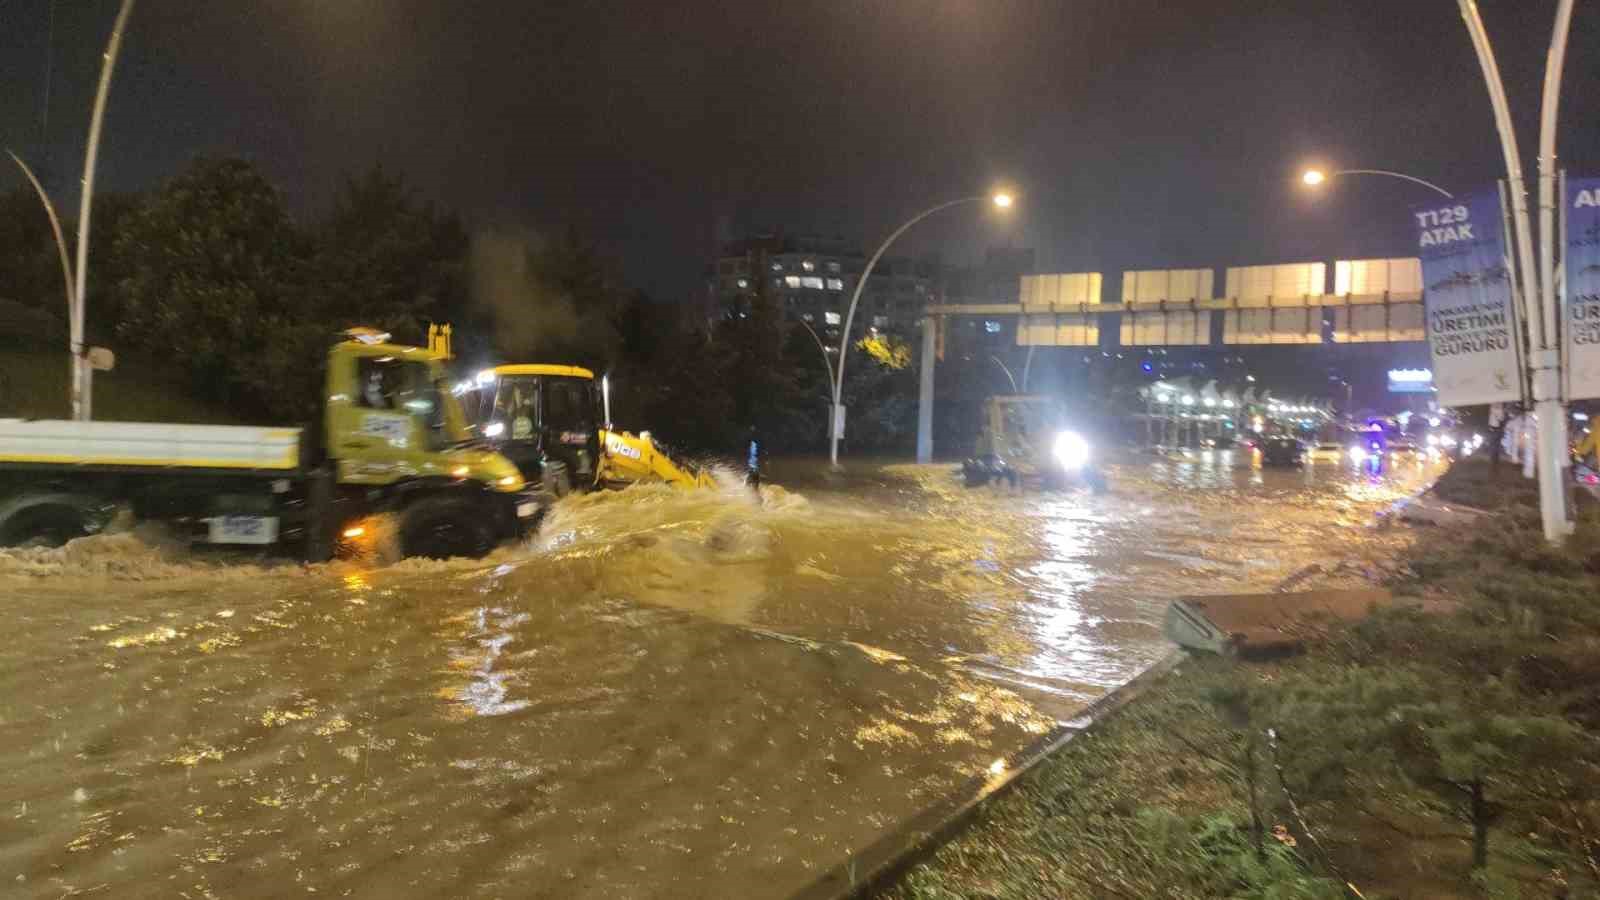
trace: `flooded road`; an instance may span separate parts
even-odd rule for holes
[[[964,779],[991,766],[1167,652],[1158,627],[1169,597],[1271,587],[1308,563],[1379,556],[1405,534],[1371,529],[1372,512],[1436,474],[1419,466],[1372,478],[1341,464],[1267,473],[1228,452],[1116,467],[1109,496],[963,490],[947,466],[855,466],[846,479],[826,478],[815,463],[780,466],[761,496],[648,488],[563,500],[534,541],[479,562],[304,567],[192,556],[147,534],[97,536],[55,551],[0,551],[0,678],[0,884],[11,896],[276,897],[299,894],[363,897],[783,897]]]

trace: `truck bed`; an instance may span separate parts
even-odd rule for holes
[[[293,428],[47,420],[0,419],[0,464],[189,468],[208,469],[296,470],[301,464],[301,429]]]

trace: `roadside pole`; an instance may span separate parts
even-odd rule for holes
[[[84,345],[84,331],[87,267],[93,190],[100,135],[112,75],[119,50],[122,35],[134,4],[134,0],[123,0],[107,45],[92,113],[84,166],[78,227],[76,285],[73,292],[74,306],[70,324],[73,373],[72,386],[72,413],[75,420],[86,421],[92,417],[92,368],[88,362]]]
[[[1539,422],[1538,471],[1543,529],[1547,541],[1556,542],[1572,531],[1565,512],[1565,411],[1560,397],[1561,367],[1553,276],[1554,231],[1549,218],[1553,208],[1553,185],[1545,176],[1553,173],[1554,130],[1562,69],[1573,0],[1560,0],[1552,43],[1548,54],[1541,131],[1541,220],[1544,242],[1543,285],[1534,264],[1534,246],[1527,205],[1527,190],[1502,79],[1474,0],[1458,0],[1459,8],[1480,63],[1491,102],[1507,168],[1507,179],[1524,303],[1524,319],[1529,333],[1531,377],[1535,410]]]
[[[1545,380],[1543,395],[1549,399],[1547,409],[1539,415],[1539,434],[1541,509],[1547,539],[1554,541],[1573,532],[1575,525],[1567,516],[1568,454],[1567,412],[1563,399],[1561,316],[1556,282],[1555,251],[1560,236],[1555,219],[1555,187],[1557,179],[1555,143],[1561,83],[1574,0],[1560,0],[1547,56],[1541,115],[1539,170],[1542,310],[1545,321],[1543,333],[1550,364],[1537,377]],[[1535,396],[1539,401],[1541,391],[1536,387]]]
[[[942,324],[940,316],[927,316],[922,321],[921,357],[919,361],[919,398],[916,460],[920,465],[932,462],[932,438],[934,391],[934,377],[937,347],[937,333]]]
[[[828,375],[830,397],[836,396],[834,370],[825,345],[818,334],[804,319],[799,319],[800,323],[813,338],[821,353],[825,371]],[[829,414],[828,433],[831,441],[836,432],[837,417],[832,405],[830,405]]]

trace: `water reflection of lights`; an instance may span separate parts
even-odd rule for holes
[[[1081,595],[1095,584],[1100,574],[1096,568],[1081,558],[1093,544],[1095,523],[1062,510],[1064,514],[1050,519],[1043,532],[1047,558],[1027,570],[1035,585],[1031,606],[1033,629],[1038,638],[1036,651],[1019,674],[1053,679],[1082,677],[1082,663],[1093,657],[1099,648],[1087,629],[1098,623],[1097,619],[1085,615],[1081,601]]]
[[[468,671],[469,679],[465,685],[442,692],[446,697],[463,705],[469,713],[481,716],[499,716],[525,709],[530,705],[528,700],[506,700],[509,694],[508,683],[513,673],[493,669],[506,646],[516,639],[508,630],[531,620],[527,613],[508,614],[503,608],[478,608],[472,616],[473,629],[465,636],[474,639],[475,649],[452,654],[452,667]]]

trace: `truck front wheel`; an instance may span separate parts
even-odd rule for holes
[[[0,546],[43,547],[60,547],[69,541],[91,533],[84,512],[69,505],[46,504],[29,507],[15,513],[0,523]]]
[[[488,554],[496,544],[495,534],[484,509],[460,498],[437,496],[423,498],[409,505],[402,514],[400,527],[401,547],[404,556],[419,556],[437,559],[456,557],[480,558]]]

